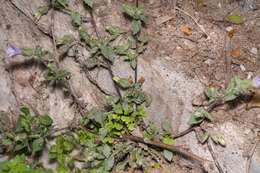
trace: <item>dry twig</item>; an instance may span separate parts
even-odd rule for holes
[[[174,153],[178,154],[187,159],[192,161],[197,164],[205,171],[209,170],[208,169],[209,164],[211,164],[211,162],[200,157],[190,152],[186,151],[179,146],[176,146],[164,144],[160,142],[152,141],[144,141],[144,139],[140,137],[130,135],[126,135],[121,138],[125,140],[130,140],[135,142],[142,143],[148,145],[152,147],[160,148],[161,149],[165,149],[173,152]]]
[[[210,38],[210,37],[208,33],[206,31],[204,27],[204,26],[199,24],[197,19],[184,10],[176,6],[175,5],[174,9],[177,10],[190,17],[200,29],[207,37],[209,40]]]
[[[108,61],[108,65],[107,70],[108,70],[112,80],[113,80],[113,83],[117,93],[120,98],[122,98],[122,95],[119,88],[113,79],[114,78],[114,74],[111,66]],[[93,9],[89,9],[91,10],[90,12],[91,18],[91,22],[92,24],[97,37],[100,38],[100,35],[98,31],[95,19],[93,13],[94,15]]]
[[[249,154],[246,165],[246,173],[250,173],[250,167],[252,159],[256,149],[259,142],[259,140],[257,140],[253,146]]]
[[[213,145],[211,139],[209,139],[207,143],[208,147],[209,150],[214,161],[215,165],[217,168],[219,172],[220,173],[225,173],[223,169],[220,165],[220,164],[217,159],[216,154],[215,156]]]
[[[45,35],[52,39],[53,35],[49,32],[51,31],[47,31],[42,27],[32,18],[28,15],[21,9],[11,0],[8,0],[8,3],[9,1],[11,5],[21,13],[33,23],[39,30],[40,31]]]

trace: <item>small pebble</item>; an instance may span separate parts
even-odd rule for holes
[[[247,80],[248,79],[252,79],[253,73],[254,72],[248,72]]]
[[[207,59],[204,63],[208,65],[210,65],[214,63],[214,60],[210,59]]]
[[[226,31],[229,32],[233,31],[233,27],[230,26],[226,28]]]
[[[257,48],[253,47],[250,51],[252,54],[257,55],[258,53],[258,52]]]
[[[247,70],[246,69],[245,66],[241,64],[240,67],[240,68],[243,72]]]

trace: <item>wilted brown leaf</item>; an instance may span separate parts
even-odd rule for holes
[[[192,29],[190,27],[186,26],[182,26],[180,29],[180,31],[184,33],[184,34],[188,36],[192,35]]]
[[[230,52],[230,56],[234,57],[232,58],[237,58],[241,56],[241,50],[238,48],[235,49],[231,51]]]
[[[145,78],[142,76],[141,76],[138,81],[138,83],[143,84],[145,82]]]

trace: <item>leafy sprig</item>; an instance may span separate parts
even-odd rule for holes
[[[13,159],[1,162],[0,163],[0,172],[3,173],[36,173],[52,173],[52,171],[51,170],[47,170],[40,168],[34,168],[26,163],[26,160],[24,155],[19,155],[14,158]]]
[[[20,108],[20,114],[16,124],[15,129],[13,129],[3,134],[3,138],[0,141],[0,145],[4,148],[6,153],[10,153],[14,154],[21,153],[21,152],[29,155],[34,155],[38,154],[44,149],[46,142],[47,137],[50,135],[49,133],[52,126],[53,120],[48,115],[40,116],[32,116],[28,108],[24,106]]]

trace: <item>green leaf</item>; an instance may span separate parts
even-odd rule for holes
[[[130,46],[130,45],[128,42],[122,45],[115,46],[115,53],[119,55],[127,55],[127,51],[129,50]]]
[[[32,166],[26,164],[25,156],[23,154],[22,156],[18,155],[16,157],[10,160],[5,160],[7,161],[0,162],[0,172],[3,173],[50,173],[50,171],[44,170],[40,168],[35,167],[37,166],[32,167]]]
[[[45,116],[40,116],[39,119],[40,124],[48,127],[52,125],[53,121],[51,117],[47,115],[43,115]]]
[[[32,144],[32,152],[35,153],[36,153],[43,150],[44,144],[44,139],[43,138],[39,138],[35,140],[34,140]]]
[[[169,145],[173,145],[174,143],[174,141],[171,136],[167,135],[162,137],[162,142],[165,144]]]
[[[163,155],[167,161],[171,162],[173,157],[173,153],[171,151],[167,150],[163,150]]]
[[[25,133],[21,133],[15,136],[15,146],[14,151],[19,151],[27,147],[28,145],[28,139],[26,134]]]
[[[113,111],[117,114],[123,114],[124,112],[123,113],[123,108],[121,104],[119,103],[120,104],[113,105]]]
[[[52,83],[57,84],[62,81],[65,81],[66,77],[70,75],[70,73],[62,69],[58,69],[55,64],[51,63],[50,62],[47,66],[47,70],[44,75],[45,80],[48,82],[54,82]]]
[[[93,6],[93,0],[84,0],[84,4],[88,6],[90,8],[94,7]]]
[[[69,153],[74,149],[73,138],[68,136],[58,136],[56,140],[54,145],[52,145],[49,151],[49,158],[52,159],[58,159],[63,160],[64,158],[63,154],[65,154]]]
[[[120,162],[115,165],[116,166],[115,170],[117,171],[121,171],[120,170],[122,171],[125,170],[128,164],[128,160],[126,159]]]
[[[101,126],[103,126],[104,120],[105,122],[106,114],[104,113],[105,112],[97,108],[94,108],[90,110],[88,116],[89,119],[92,120],[97,123]]]
[[[217,89],[213,87],[210,87],[206,89],[205,94],[209,100],[210,103],[218,99],[221,95]]]
[[[198,139],[201,144],[204,144],[209,138],[209,134],[206,132],[200,131],[196,131],[196,134]]]
[[[125,31],[119,27],[118,26],[114,26],[110,25],[109,26],[105,26],[107,27],[105,28],[108,33],[113,36],[118,36],[126,32],[127,31]]]
[[[190,119],[189,120],[188,124],[192,126],[192,125],[196,125],[201,123],[204,119],[204,117],[196,117],[195,115],[191,115]]]
[[[30,125],[32,117],[31,117],[29,108],[28,108],[24,106],[20,108],[20,114],[16,124],[16,131],[18,132],[22,132],[24,129],[26,132],[30,132],[31,128]]]
[[[209,120],[209,121],[213,121],[213,119],[210,113],[208,112],[203,108],[200,108],[196,110],[191,116],[188,123],[192,126],[192,125],[196,125],[201,123],[205,118]]]
[[[243,23],[243,18],[239,15],[231,15],[227,16],[226,20],[230,22],[230,23],[237,24],[238,25]]]
[[[106,103],[108,106],[112,106],[117,103],[118,103],[118,102],[120,98],[117,96],[106,96]]]
[[[48,52],[49,51],[45,51],[42,47],[38,46],[36,46],[34,50],[33,57],[34,58],[36,59],[37,57],[39,59],[45,56]]]
[[[128,91],[125,96],[128,102],[132,102],[137,104],[139,105],[145,102],[147,97],[146,93],[144,92],[139,88],[133,88],[129,90]],[[132,86],[136,85],[137,84],[133,84]]]
[[[139,20],[133,20],[132,23],[132,29],[133,35],[135,35],[139,33],[141,29],[141,21]]]
[[[123,4],[122,9],[123,13],[124,13],[133,18],[135,18],[136,8],[136,7],[125,4]]]
[[[59,165],[57,169],[57,173],[69,173],[69,169],[67,168],[63,165]]]
[[[36,58],[41,58],[47,54],[49,52],[44,50],[43,49],[43,48],[39,46],[37,46],[33,49],[34,48],[23,48],[22,51],[22,55],[25,56],[32,58],[38,59]]]
[[[66,138],[63,142],[64,151],[67,152],[71,152],[73,150],[74,146],[73,142],[67,139]]]
[[[97,146],[96,145],[95,143],[96,137],[96,135],[86,131],[80,130],[76,132],[75,131],[74,138],[76,139],[77,143],[79,143],[84,146],[93,147]]]
[[[122,7],[122,12],[124,13],[133,19],[137,20],[141,20],[142,22],[146,22],[147,18],[145,14],[144,13],[144,9],[140,7],[137,8],[137,7],[125,4]]]
[[[8,139],[9,138],[7,138],[1,139],[1,143],[0,141],[1,145],[2,145],[7,147],[12,145],[13,144],[12,140]]]
[[[123,89],[127,89],[131,87],[132,85],[129,80],[130,79],[125,78],[115,77],[113,77],[113,81],[115,81],[117,85],[121,87]]]
[[[124,113],[124,115],[127,115],[125,116],[129,115],[134,111],[133,106],[130,105],[126,102],[124,102],[123,101],[122,106]]]
[[[251,81],[249,80],[243,80],[237,77],[233,77],[235,78],[232,78],[227,88],[224,93],[225,97],[226,102],[227,101],[231,101],[235,99],[241,94],[246,91],[251,87]]]
[[[224,147],[226,146],[226,144],[225,140],[223,136],[219,134],[213,134],[215,135],[210,135],[211,138],[214,142],[215,143],[220,145]]]
[[[147,19],[147,16],[146,16],[143,8],[142,7],[138,7],[136,10],[136,19],[140,20],[145,23],[146,23]]]
[[[103,146],[103,152],[102,150],[103,155],[107,158],[111,155],[112,149],[111,151],[111,147],[106,144]]]
[[[79,28],[79,35],[81,40],[86,42],[86,39],[87,41],[90,37],[90,36],[87,31],[86,28],[85,28],[81,26]]]
[[[159,133],[159,131],[155,124],[153,122],[149,122],[148,127],[145,131],[144,134],[144,139],[149,141],[150,140],[154,139]]]
[[[57,45],[58,46],[67,45],[72,43],[75,39],[73,35],[64,35],[63,37],[58,39],[56,43]]]
[[[144,45],[148,43],[149,39],[150,38],[146,35],[144,36],[140,36],[138,37],[138,41],[142,43],[142,45]]]
[[[86,29],[87,28],[85,28],[81,26],[79,28],[79,34],[81,41],[83,41],[91,48],[92,48],[91,53],[93,54],[97,52],[100,41],[101,40],[99,40],[96,38],[92,38],[88,33]],[[95,50],[94,53],[92,50]]]
[[[20,115],[26,116],[30,116],[30,111],[28,107],[24,106],[23,105],[20,109]]]
[[[100,48],[101,52],[102,55],[108,60],[112,63],[114,62],[115,56],[116,56],[112,47],[106,44],[101,44]]]
[[[109,158],[105,160],[104,164],[105,170],[110,171],[113,167],[115,163],[114,157],[109,157]]]
[[[73,26],[78,27],[82,24],[82,22],[81,15],[77,12],[72,12],[71,14],[72,24]]]
[[[25,56],[26,56],[30,57],[34,55],[34,49],[30,48],[23,48],[22,51],[22,55]]]
[[[138,55],[135,53],[130,52],[126,52],[124,58],[125,61],[131,61],[136,60],[136,59]]]
[[[66,9],[68,6],[68,0],[52,0],[52,2],[51,0],[52,4],[55,8],[60,10],[61,9]]]
[[[213,118],[210,113],[205,110],[205,113],[203,110],[204,117],[208,120],[212,122],[213,120]]]
[[[40,20],[40,19],[42,16],[47,14],[49,10],[49,6],[41,6],[37,8],[37,10],[34,15],[36,19],[36,20]]]

